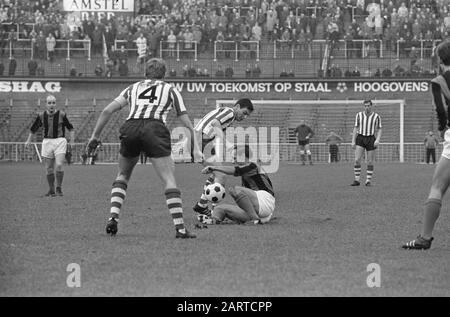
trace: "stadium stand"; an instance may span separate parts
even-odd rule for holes
[[[395,0],[364,1],[360,0],[285,0],[275,1],[265,0],[149,1],[135,0],[135,16],[87,17],[63,11],[59,0],[39,0],[30,5],[25,0],[0,0],[0,59],[6,67],[13,56],[17,61],[15,76],[28,76],[27,64],[30,58],[36,58],[45,70],[45,76],[70,76],[70,69],[74,64],[79,76],[95,76],[94,69],[97,64],[106,65],[107,59],[114,61],[113,76],[118,76],[118,60],[126,58],[129,69],[129,76],[140,76],[144,70],[137,62],[139,44],[143,59],[155,56],[162,56],[170,61],[170,67],[176,70],[179,77],[183,76],[183,68],[186,64],[195,69],[207,70],[213,77],[219,64],[231,64],[237,77],[244,77],[246,64],[259,62],[262,70],[261,77],[277,77],[284,65],[291,64],[296,77],[318,76],[320,69],[325,75],[333,63],[339,65],[343,73],[357,65],[362,76],[373,76],[377,69],[394,68],[398,63],[411,72],[411,65],[415,64],[417,74],[424,75],[434,73],[433,49],[437,43],[448,36],[450,23],[447,17],[448,5],[447,1],[415,0],[406,2]],[[144,44],[135,42],[142,32],[145,39]],[[51,33],[55,36],[55,44],[47,37]]]

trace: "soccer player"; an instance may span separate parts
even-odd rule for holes
[[[57,109],[56,104],[56,98],[52,95],[48,95],[46,99],[46,110],[38,115],[30,129],[29,135],[25,143],[25,147],[28,148],[34,134],[38,131],[40,127],[43,127],[43,140],[42,144],[41,155],[44,159],[49,190],[45,196],[50,197],[63,196],[62,185],[64,176],[63,165],[66,157],[67,147],[67,140],[65,137],[65,129],[69,129],[70,139],[70,146],[73,147],[75,136],[73,125],[68,120],[66,113]],[[56,191],[55,188],[55,177],[56,179]]]
[[[208,164],[213,164],[217,165],[218,162],[212,162],[211,160],[222,151],[218,148],[223,144],[227,143],[224,132],[234,121],[241,121],[245,119],[253,112],[254,108],[253,104],[250,99],[243,98],[237,101],[233,107],[221,107],[214,110],[205,115],[196,125],[194,129],[197,134],[196,139],[202,141],[202,150],[206,159],[210,159]],[[208,202],[203,192],[200,199],[193,208],[194,211],[201,214],[209,214]],[[208,179],[205,184],[205,186],[217,182],[223,184],[224,182],[224,174],[219,172],[214,172]]]
[[[439,61],[442,74],[438,76],[431,81],[431,86],[433,101],[437,114],[439,125],[439,130],[444,140],[442,155],[435,169],[429,194],[424,206],[424,217],[421,234],[414,240],[405,243],[402,247],[405,249],[418,249],[420,250],[429,249],[433,240],[432,233],[436,222],[440,214],[442,204],[442,200],[450,184],[450,130],[448,130],[450,121],[449,113],[450,107],[450,41],[446,40],[437,46],[436,51]]]
[[[301,120],[300,125],[295,128],[294,132],[296,137],[297,137],[299,146],[300,148],[300,153],[302,164],[303,165],[305,165],[305,150],[310,164],[311,166],[312,164],[312,157],[310,149],[310,138],[314,137],[314,133],[313,131],[309,126],[305,124],[305,120]]]
[[[343,139],[333,131],[327,136],[327,137],[325,141],[329,148],[330,159],[330,163],[334,162],[336,163],[338,162],[339,152],[339,145],[342,143]]]
[[[171,140],[170,133],[165,124],[169,111],[174,107],[183,125],[189,129],[190,137],[194,137],[193,127],[186,110],[183,99],[179,92],[169,84],[163,81],[166,73],[166,65],[162,59],[152,58],[146,64],[146,79],[132,84],[122,91],[118,97],[105,107],[98,120],[88,145],[88,149],[95,149],[99,142],[99,135],[113,113],[129,105],[129,114],[125,122],[120,129],[120,137],[119,172],[112,186],[110,211],[111,215],[107,223],[106,230],[107,234],[115,235],[118,230],[118,224],[119,214],[125,199],[127,188],[133,169],[138,161],[142,151],[148,156],[158,175],[164,183],[166,202],[176,230],[176,238],[195,238],[196,236],[188,231],[184,225],[181,193],[177,186],[174,174],[174,163],[171,156]],[[202,156],[198,145],[194,142],[193,154],[197,160],[201,160]]]
[[[236,186],[228,190],[237,205],[223,204],[216,206],[213,210],[210,218],[204,215],[202,223],[213,224],[222,222],[225,218],[241,223],[252,221],[256,223],[267,223],[272,217],[275,207],[275,199],[274,190],[270,179],[259,164],[250,161],[251,153],[248,145],[244,147],[245,155],[245,161],[235,166],[208,166],[203,169],[202,173],[207,173],[220,172],[229,175],[240,176],[242,180],[242,186]]]
[[[371,100],[366,100],[363,102],[365,110],[357,113],[356,115],[352,138],[352,148],[355,149],[354,180],[351,186],[360,186],[361,166],[362,158],[365,152],[367,153],[367,173],[365,185],[370,187],[374,171],[374,167],[373,163],[374,159],[375,151],[379,144],[382,133],[381,117],[372,110],[373,105]]]

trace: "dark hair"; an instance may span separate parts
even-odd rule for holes
[[[235,103],[240,105],[240,108],[245,108],[252,112],[254,109],[254,108],[253,104],[251,100],[247,98],[244,98],[240,99]]]
[[[365,101],[364,99],[364,106],[366,104],[370,104],[371,107],[373,104],[371,100],[370,99],[366,99]]]
[[[436,49],[437,54],[440,59],[445,66],[450,66],[450,40],[445,40],[445,41],[439,44]]]
[[[152,58],[146,62],[146,69],[145,74],[146,78],[164,79],[166,72],[166,66],[164,60],[163,60],[159,58]]]

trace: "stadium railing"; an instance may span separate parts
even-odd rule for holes
[[[0,142],[0,161],[19,162],[37,162],[41,161],[40,151],[41,149],[41,143],[34,143],[26,150],[24,142]],[[381,143],[376,152],[376,161],[381,162],[399,162],[399,143]],[[281,143],[274,146],[278,147],[279,159],[282,162],[299,163],[300,159],[299,146],[295,143]],[[103,143],[98,153],[97,163],[117,163],[120,143]],[[405,143],[405,163],[421,163],[425,162],[425,151],[423,143]],[[313,161],[319,163],[329,163],[329,147],[324,143],[311,143],[311,149]],[[349,143],[342,143],[339,147],[339,156],[341,162],[353,162],[354,158],[354,151]],[[176,162],[190,162],[190,155],[176,144],[178,143],[172,143],[172,153]],[[72,163],[81,163],[81,156],[85,151],[86,143],[76,143],[72,150]],[[437,158],[442,154],[442,144],[439,144],[436,150]],[[267,144],[262,144],[261,146],[267,146]]]
[[[84,55],[90,62],[91,58],[91,40],[56,40],[55,54],[59,54],[65,56],[66,60],[70,60],[74,53],[75,52],[83,51],[86,53]],[[14,57],[20,56],[18,52],[22,52],[24,57],[29,57],[34,60],[36,53],[35,41],[28,39],[18,39],[15,41],[9,41],[6,50],[10,60]],[[48,52],[45,46],[43,49],[47,58],[48,58]]]

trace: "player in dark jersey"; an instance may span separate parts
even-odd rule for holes
[[[67,140],[65,137],[65,129],[67,128],[70,133],[70,143],[73,147],[75,136],[75,132],[65,113],[56,109],[56,98],[52,95],[48,95],[46,101],[46,109],[43,113],[38,114],[30,130],[30,133],[25,143],[25,147],[28,148],[32,138],[39,128],[43,126],[43,132],[44,138],[42,142],[41,156],[43,157],[47,175],[47,179],[49,186],[49,192],[44,196],[63,196],[62,187],[63,179],[64,175],[63,166],[66,157],[67,147]],[[56,180],[56,191],[55,188],[55,178]]]
[[[163,81],[166,73],[165,62],[161,59],[153,58],[146,63],[146,75],[147,79],[131,85],[121,92],[121,94],[102,111],[88,144],[89,152],[97,148],[99,141],[99,135],[113,113],[129,105],[129,114],[127,119],[120,129],[120,139],[119,172],[113,184],[111,196],[111,216],[108,221],[106,228],[107,233],[113,235],[117,234],[119,214],[125,198],[127,188],[133,169],[138,161],[141,151],[149,157],[158,175],[164,183],[166,200],[176,231],[176,238],[195,238],[195,235],[187,231],[184,225],[181,193],[177,186],[174,174],[174,163],[172,158],[170,133],[165,124],[167,115],[173,107],[182,123],[190,132],[189,138],[194,136],[193,127],[188,115],[181,95],[173,86]],[[202,154],[196,142],[192,142],[194,146],[193,153],[197,161],[202,159]]]
[[[295,128],[294,132],[296,137],[297,137],[300,150],[300,154],[302,165],[305,165],[305,151],[307,155],[310,165],[312,165],[312,154],[310,148],[310,139],[314,136],[314,132],[307,124],[306,126],[305,120],[301,120],[300,125]]]
[[[247,144],[244,148],[245,154],[245,161],[235,166],[207,166],[201,172],[206,174],[218,171],[228,175],[232,175],[238,177],[240,176],[242,180],[242,186],[236,186],[228,190],[237,205],[223,204],[214,207],[210,217],[203,215],[198,217],[204,224],[213,224],[222,222],[226,218],[239,223],[243,223],[249,221],[254,221],[255,223],[267,223],[272,217],[275,207],[275,199],[274,190],[270,179],[259,164],[250,161],[251,153],[249,146]]]
[[[432,95],[432,101],[436,109],[439,125],[439,130],[444,141],[442,155],[435,169],[429,194],[424,206],[424,217],[421,234],[417,238],[402,245],[403,249],[429,249],[433,240],[432,234],[436,222],[440,214],[442,204],[442,200],[450,184],[450,132],[449,128],[450,120],[449,116],[450,106],[450,41],[446,40],[437,46],[436,51],[439,61],[442,74],[438,76],[431,81]]]
[[[205,158],[204,165],[214,165],[221,164],[224,160],[218,157],[219,153],[223,153],[220,149],[221,146],[228,143],[224,133],[227,128],[235,121],[241,121],[245,119],[253,112],[254,108],[253,104],[250,99],[244,98],[238,100],[233,107],[220,107],[211,111],[202,118],[196,125],[194,129],[197,135],[196,139],[202,141],[202,150]],[[204,193],[202,193],[200,199],[193,208],[196,213],[203,214],[209,214],[208,202]],[[217,182],[223,184],[224,184],[224,174],[217,171],[207,179],[204,186]]]

